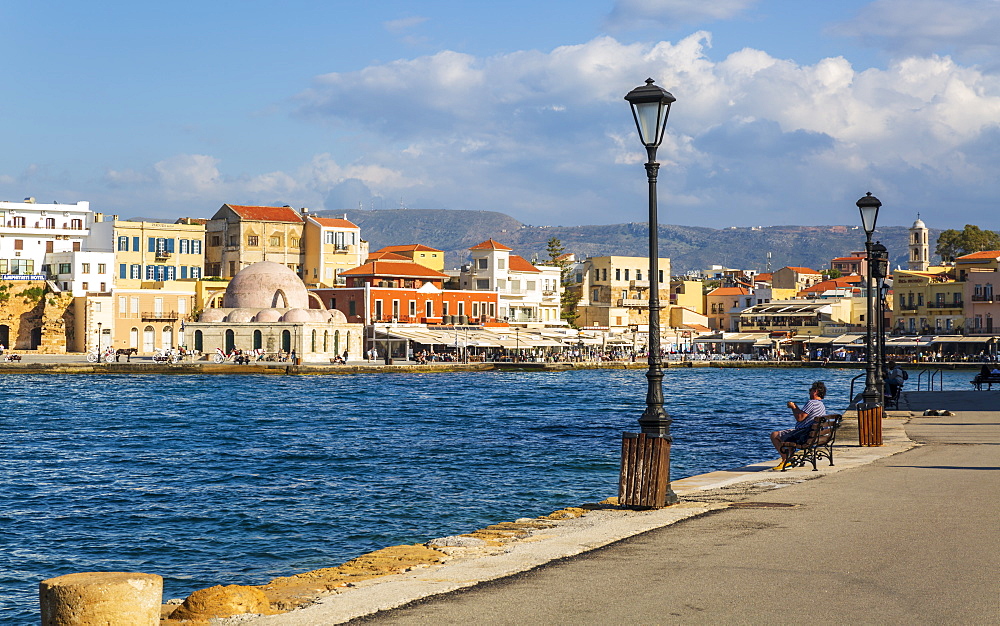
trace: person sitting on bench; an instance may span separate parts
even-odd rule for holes
[[[792,411],[797,423],[795,427],[788,429],[771,432],[771,439],[772,443],[781,456],[781,462],[773,469],[778,470],[784,469],[789,454],[786,447],[784,450],[782,444],[786,442],[797,443],[802,443],[808,438],[814,422],[814,418],[826,415],[827,411],[823,402],[826,392],[825,384],[821,381],[815,381],[809,389],[809,401],[801,408],[794,402],[790,401],[786,404]]]

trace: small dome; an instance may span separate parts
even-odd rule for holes
[[[223,302],[224,308],[248,308],[257,310],[271,308],[308,308],[309,302],[308,293],[303,282],[294,271],[283,265],[273,262],[266,261],[253,264],[239,271],[231,280],[226,290]]]
[[[252,322],[256,314],[255,310],[243,308],[233,310],[226,316],[225,321],[229,323],[247,323]]]
[[[215,308],[210,308],[203,311],[199,317],[199,322],[207,322],[209,323],[220,322],[224,320],[226,315],[226,310]]]
[[[911,228],[916,229],[925,229],[926,227],[925,223],[918,217]]]
[[[333,309],[329,310],[329,314],[328,321],[335,323],[347,323],[347,319],[345,314],[339,310]]]
[[[280,320],[282,322],[303,323],[315,321],[314,316],[310,314],[308,309],[296,308],[298,309],[293,309],[285,313]]]
[[[279,322],[282,316],[282,312],[275,309],[264,309],[257,313],[253,321],[257,323],[262,323]]]

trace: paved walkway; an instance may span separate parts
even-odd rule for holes
[[[764,464],[674,483],[685,503],[662,511],[636,514],[596,511],[576,522],[602,528],[607,541],[589,538],[589,547],[545,557],[531,564],[530,551],[544,552],[545,539],[539,538],[537,547],[512,548],[506,558],[528,560],[521,573],[362,618],[358,622],[417,624],[532,624],[574,621],[635,624],[678,623],[788,623],[800,619],[799,611],[810,611],[806,621],[822,623],[1000,623],[1000,392],[923,392],[906,396],[914,416],[927,408],[953,410],[951,416],[885,420],[886,447],[838,449],[837,467],[821,471],[763,472]],[[279,624],[329,624],[453,588],[447,566],[440,570],[351,591],[310,608],[260,621]],[[464,565],[490,581],[490,558]],[[624,521],[639,524],[632,531],[613,528]],[[654,529],[641,533],[639,521]],[[574,526],[567,525],[563,534],[572,536]]]

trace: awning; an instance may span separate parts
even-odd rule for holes
[[[793,339],[799,340],[813,344],[831,344],[835,341],[836,337],[818,336],[797,336]]]

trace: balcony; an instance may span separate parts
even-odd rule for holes
[[[630,288],[649,288],[649,280],[630,280]]]
[[[622,298],[617,301],[617,307],[648,307],[649,305],[648,300],[635,299],[631,298]]]
[[[996,297],[992,294],[975,294],[970,297],[973,302],[994,302]]]
[[[964,304],[962,301],[948,303],[944,302],[937,302],[929,303],[927,306],[932,309],[959,309],[963,308]]]
[[[141,317],[142,321],[170,321],[187,320],[189,315],[179,313],[175,311],[159,312],[150,312],[146,311],[141,313]]]
[[[164,260],[168,259],[171,255],[171,253],[164,249],[159,249],[155,251],[155,258],[158,260]]]
[[[900,304],[899,309],[903,311],[914,311],[918,310],[919,306],[920,305],[912,305]]]

